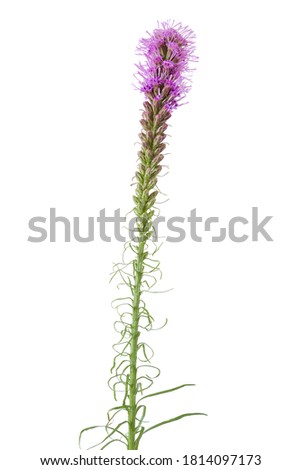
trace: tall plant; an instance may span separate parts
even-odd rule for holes
[[[150,313],[144,300],[144,293],[149,292],[157,281],[157,276],[160,272],[159,261],[154,257],[158,249],[151,244],[154,230],[153,222],[156,215],[155,205],[158,194],[157,178],[162,168],[161,163],[164,157],[167,122],[176,108],[180,105],[190,88],[190,63],[196,61],[194,35],[190,29],[174,22],[163,22],[146,38],[140,40],[137,53],[145,59],[137,65],[138,88],[145,96],[141,121],[142,129],[140,135],[139,163],[135,176],[136,187],[134,197],[134,212],[136,216],[135,239],[126,243],[122,262],[114,266],[113,276],[118,275],[121,279],[121,283],[127,290],[127,294],[113,303],[120,317],[115,323],[115,328],[120,334],[119,340],[113,347],[116,353],[113,363],[109,385],[113,391],[115,400],[118,401],[117,392],[122,393],[122,400],[119,405],[110,409],[108,413],[108,421],[105,426],[106,434],[103,440],[95,445],[103,449],[114,442],[121,442],[130,450],[137,450],[142,437],[148,432],[158,427],[191,415],[204,415],[204,413],[185,413],[158,423],[149,427],[145,427],[146,402],[150,397],[175,391],[194,384],[185,384],[150,394],[143,393],[151,387],[155,378],[160,374],[160,370],[152,364],[153,350],[142,338],[144,333],[153,329],[154,318]],[[81,431],[80,440],[84,431],[102,426],[92,426]]]

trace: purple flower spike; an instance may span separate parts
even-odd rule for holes
[[[136,76],[138,80],[139,84],[138,88],[145,94],[146,99],[160,101],[167,110],[171,111],[178,107],[179,103],[186,95],[190,88],[190,75],[192,70],[189,66],[189,62],[195,62],[199,59],[194,55],[195,47],[195,35],[188,27],[184,27],[181,23],[169,22],[159,23],[157,28],[146,38],[141,39],[137,49],[137,53],[144,56],[145,62],[137,64],[138,72]]]

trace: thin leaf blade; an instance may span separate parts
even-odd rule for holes
[[[163,394],[172,392],[180,389],[186,387],[191,386],[195,386],[195,384],[184,384],[170,389],[168,389],[158,392],[150,394],[147,395],[141,398],[137,403],[137,404],[143,400],[147,398]]]
[[[206,415],[208,414],[195,412],[196,413],[187,413],[183,414],[171,419],[163,421],[149,428],[144,431],[144,434],[149,431],[166,424],[179,420],[185,417],[197,415],[199,415],[208,416]]]

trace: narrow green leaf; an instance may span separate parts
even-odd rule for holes
[[[100,425],[96,425],[94,426],[90,426],[92,427],[85,428],[80,432],[79,437],[79,447],[81,448],[80,444],[82,435],[83,433],[89,430],[98,428],[103,427],[105,427]]]
[[[137,404],[141,401],[147,398],[171,392],[178,390],[184,387],[191,386],[195,386],[195,384],[184,384],[180,386],[178,386],[176,387],[171,389],[167,389],[162,391],[150,394],[143,397],[137,402]]]
[[[112,439],[114,440],[110,441],[99,450],[101,450],[105,449],[105,448],[114,442],[121,442],[123,444],[127,446],[127,443],[126,443],[120,439]]]
[[[128,408],[128,406],[126,405],[121,405],[123,406],[119,406],[111,408],[108,412],[114,411],[117,410],[123,409],[127,410]]]
[[[181,419],[185,417],[197,415],[202,415],[207,416],[207,414],[203,413],[185,413],[187,414],[183,414],[171,419],[164,421],[161,422],[145,430],[144,433],[145,433],[160,426],[176,421]]]
[[[136,440],[135,441],[135,448],[137,451],[139,444],[139,443],[144,433],[144,429],[145,431],[144,427],[142,427]]]
[[[146,407],[145,405],[141,405],[137,407],[136,412],[136,417],[138,413],[142,408],[142,413],[140,419],[136,418],[136,419],[138,422],[137,426],[136,424],[135,427],[136,431],[139,432],[138,430],[142,423],[145,417],[146,411]]]
[[[124,434],[120,431],[117,429],[120,427],[124,424],[128,422],[127,421],[123,421],[125,422],[120,423],[114,428],[108,425],[104,426],[102,426],[106,428],[106,431],[108,432],[107,430],[110,429],[113,431],[105,437],[102,441],[92,446],[87,448],[87,450],[89,450],[98,446],[99,445],[100,445],[108,439],[115,434],[115,432],[119,433],[126,441],[127,443],[127,438],[125,434]]]

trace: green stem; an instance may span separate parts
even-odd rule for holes
[[[137,413],[137,396],[138,392],[137,371],[137,355],[138,349],[140,308],[141,288],[144,271],[145,247],[151,233],[153,214],[152,208],[155,202],[157,190],[154,190],[157,180],[156,178],[161,169],[159,162],[164,157],[160,155],[166,146],[162,143],[165,137],[164,131],[165,122],[170,114],[166,111],[162,111],[162,106],[157,103],[149,103],[145,102],[145,110],[141,122],[143,129],[140,135],[142,143],[140,155],[140,163],[138,171],[136,175],[137,179],[136,196],[134,196],[135,205],[135,212],[137,216],[137,221],[136,228],[138,232],[137,251],[137,255],[134,264],[134,280],[132,313],[130,355],[130,363],[128,399],[129,399],[128,412],[128,450],[137,450],[139,443],[139,432],[142,429],[136,429]],[[159,118],[160,110],[162,115],[160,120]]]
[[[129,391],[128,429],[128,450],[135,450],[136,419],[137,405],[136,406],[137,390],[137,356],[138,340],[140,333],[138,330],[139,326],[139,313],[141,290],[141,283],[143,275],[143,259],[145,240],[140,238],[138,252],[135,267],[135,281],[133,302],[132,321],[131,330],[132,338],[131,342],[130,361]]]

